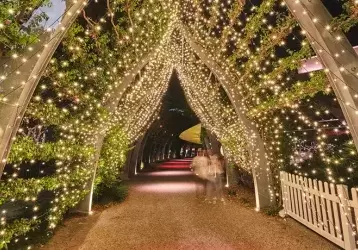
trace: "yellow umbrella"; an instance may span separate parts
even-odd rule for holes
[[[186,141],[198,144],[202,144],[201,141],[200,137],[201,131],[201,124],[198,124],[186,130],[179,135],[179,138]]]

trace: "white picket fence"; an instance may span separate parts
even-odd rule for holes
[[[350,196],[347,186],[343,185],[328,184],[327,182],[323,182],[284,172],[280,172],[283,205],[285,213],[304,225],[341,247],[348,250],[357,249],[358,203],[358,188],[352,188]]]

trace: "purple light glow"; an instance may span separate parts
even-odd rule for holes
[[[303,60],[302,62],[302,66],[298,69],[298,73],[301,74],[307,73],[315,71],[322,70],[323,68],[322,64],[321,63],[317,57],[318,56],[314,56],[314,57],[307,59]],[[358,46],[353,47],[353,48],[358,55]]]
[[[172,181],[174,182],[169,182],[151,183],[138,185],[134,187],[135,190],[146,193],[159,193],[163,194],[170,193],[178,193],[176,194],[185,193],[190,193],[195,191],[195,183],[193,182],[184,182]]]
[[[158,165],[158,169],[163,170],[184,169],[182,170],[186,169],[189,170],[190,168],[190,164],[192,160],[193,159],[185,159],[181,160],[170,161],[163,163],[159,166]]]
[[[146,179],[150,181],[147,182],[142,182],[134,185],[133,188],[140,192],[147,193],[178,194],[195,192],[196,186],[196,178],[194,174],[190,169],[190,164],[193,159],[182,159],[178,160],[173,160],[166,162],[161,163],[156,169],[158,171],[140,173],[136,176],[142,180]]]
[[[193,176],[193,173],[189,171],[183,171],[179,170],[181,171],[159,171],[155,172],[145,173],[139,174],[142,176]]]

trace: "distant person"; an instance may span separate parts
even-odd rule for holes
[[[192,171],[200,178],[196,183],[196,197],[199,198],[202,189],[203,191],[204,189],[205,184],[206,180],[206,177],[207,167],[209,163],[209,159],[206,157],[204,155],[205,152],[200,149],[199,149],[197,154],[198,155],[193,158],[191,166],[192,167]]]
[[[193,159],[190,166],[191,167],[191,171],[194,171],[195,174],[198,175],[196,171],[198,170],[199,162],[200,162],[200,158],[202,155],[202,150],[200,149],[198,149],[197,154]]]
[[[225,201],[223,191],[223,183],[225,168],[225,161],[224,157],[220,154],[218,154],[217,156],[216,171],[215,186],[216,196],[218,200],[219,198],[221,202],[225,203]]]
[[[210,159],[210,162],[208,174],[208,181],[210,182],[207,189],[209,202],[211,202],[211,199],[214,204],[215,204],[217,199],[220,199],[224,204],[225,202],[223,194],[223,185],[224,163],[224,159],[221,155],[215,154],[211,151],[213,150],[208,150],[208,154]]]
[[[215,171],[212,166],[211,163],[211,156],[212,152],[210,149],[204,151],[204,155],[208,161],[207,160],[207,165],[205,166],[206,170],[206,178],[205,186],[206,194],[205,201],[209,202],[209,203],[213,202],[214,198],[214,193],[215,185],[214,187],[215,175]]]

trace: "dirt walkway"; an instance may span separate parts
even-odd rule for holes
[[[251,208],[244,207],[235,202],[229,202],[225,205],[221,204],[207,204],[195,199],[195,178],[189,170],[175,170],[159,171],[140,175],[132,182],[129,196],[126,201],[87,218],[74,218],[66,221],[64,226],[59,229],[51,241],[41,249],[66,250],[79,249],[83,250],[108,249],[251,249],[295,249],[339,249],[308,229],[289,219],[285,220],[264,215],[256,212]]]

